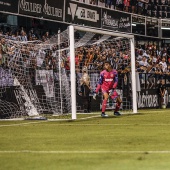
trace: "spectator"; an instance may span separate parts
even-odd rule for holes
[[[123,11],[124,7],[124,5],[123,0],[116,0],[116,9],[119,10]]]
[[[164,74],[167,70],[166,58],[164,57],[163,57],[161,62],[158,63],[162,65],[162,70]]]
[[[165,83],[164,80],[160,80],[159,82],[158,89],[158,100],[159,108],[163,108],[162,107],[164,101],[164,97],[166,89]]]
[[[130,2],[130,0],[124,0],[124,11],[129,12]]]
[[[115,0],[105,0],[106,7],[111,8],[113,4],[113,1]]]
[[[130,0],[131,11],[132,13],[136,13],[136,8],[137,0]]]
[[[90,86],[90,78],[88,74],[88,70],[87,67],[83,67],[82,72],[82,76],[80,80],[81,90],[81,95],[83,98],[84,112],[86,113],[90,113],[90,107],[91,107],[89,94],[90,94],[91,87]]]
[[[145,56],[143,56],[141,61],[139,61],[139,65],[141,66],[148,67],[149,65]]]
[[[21,41],[28,41],[26,33],[23,29],[21,32]]]

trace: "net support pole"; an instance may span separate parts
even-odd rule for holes
[[[59,75],[60,89],[60,93],[61,107],[61,114],[63,114],[63,102],[62,89],[62,81],[61,68],[61,58],[60,45],[61,37],[60,39],[61,34],[59,33],[61,33],[59,29],[58,32],[58,45],[59,53],[58,51],[59,63]]]
[[[75,67],[75,51],[74,47],[75,49],[74,42],[75,44],[74,37],[74,28],[73,26],[69,26],[69,31],[70,47],[70,72],[71,88],[71,98],[72,114],[72,118],[73,120],[76,119],[76,82]]]
[[[133,104],[132,102],[133,113],[137,113],[137,99],[136,84],[136,71],[135,66],[136,68],[135,63],[136,63],[135,60],[135,55],[134,42],[134,38],[130,38],[131,54],[131,72],[132,88],[132,98]]]

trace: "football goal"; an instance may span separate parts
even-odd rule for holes
[[[100,71],[103,70],[102,65],[105,60],[107,60],[111,62],[114,69],[120,69],[120,71],[125,70],[125,66],[128,69],[124,72],[129,71],[130,75],[131,75],[130,79],[131,89],[131,103],[127,98],[123,96],[123,89],[118,89],[120,97],[121,95],[123,105],[122,108],[128,109],[132,109],[132,113],[137,113],[136,86],[135,64],[134,35],[115,33],[115,32],[100,30],[92,29],[87,27],[73,26],[69,26],[69,40],[70,38],[69,44],[70,66],[71,88],[71,97],[72,115],[72,119],[76,119],[77,108],[77,90],[76,79],[79,85],[77,86],[80,87],[81,85],[81,79],[83,72],[84,67],[87,68],[88,73],[90,78],[90,90],[92,93],[95,89],[99,76]],[[83,96],[81,89],[80,90],[80,97]],[[85,106],[88,101],[82,101]],[[88,110],[88,105],[87,107],[82,109]],[[123,66],[123,70],[122,69]]]
[[[72,119],[77,119],[77,113],[91,115],[88,113],[100,112],[102,96],[100,94],[95,102],[92,97],[97,84],[104,61],[109,61],[114,69],[118,70],[120,76],[117,90],[122,100],[121,111],[130,110],[134,113],[137,113],[136,85],[135,66],[134,36],[129,34],[123,34],[116,32],[91,28],[82,26],[74,26],[70,25],[65,31],[60,31],[55,35],[43,41],[39,40],[35,41],[25,41],[25,42],[14,40],[6,39],[6,44],[9,50],[6,55],[6,62],[0,69],[0,74],[1,78],[0,85],[0,98],[1,102],[0,107],[3,108],[0,112],[1,118],[16,118],[20,117],[35,118],[47,117],[51,118],[54,116]],[[114,109],[114,102],[107,101],[107,109],[110,110]]]

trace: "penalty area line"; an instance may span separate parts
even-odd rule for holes
[[[112,154],[116,154],[114,153],[121,154],[170,154],[170,150],[164,151],[73,151],[75,150],[71,151],[56,151],[58,150],[54,151],[41,151],[25,150],[12,150],[14,151],[10,150],[3,150],[5,151],[0,151],[0,154],[10,154],[15,153],[13,154],[18,153],[27,153],[42,154],[110,154],[108,153]]]

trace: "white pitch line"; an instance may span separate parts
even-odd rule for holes
[[[0,127],[6,127],[19,126],[23,125],[36,124],[45,122],[49,122],[52,121],[50,122],[55,121],[59,121],[57,122],[62,121],[72,121],[72,119],[48,119],[46,120],[39,120],[38,122],[34,122],[20,123],[14,124],[4,125],[0,125]],[[82,119],[81,120],[91,119],[89,118],[101,117],[97,115],[98,116],[94,115],[96,116],[85,117],[87,118],[82,118],[78,119],[78,120]]]
[[[23,125],[36,124],[40,123],[47,122],[47,120],[43,121],[41,120],[37,122],[33,122],[23,123],[12,124],[6,125],[0,125],[0,127],[6,127],[19,126]]]
[[[116,153],[121,154],[170,154],[170,150],[164,151],[41,151],[25,150],[5,150],[3,151],[4,150],[0,151],[0,154],[4,154],[19,153],[27,153],[42,154],[109,154],[107,153],[114,154]]]
[[[93,118],[98,117],[102,117],[99,115],[94,115],[96,116],[92,116],[83,118],[79,118],[76,120],[84,120]],[[48,121],[72,121],[72,119],[48,119]],[[74,121],[74,120],[73,119],[73,121]]]

